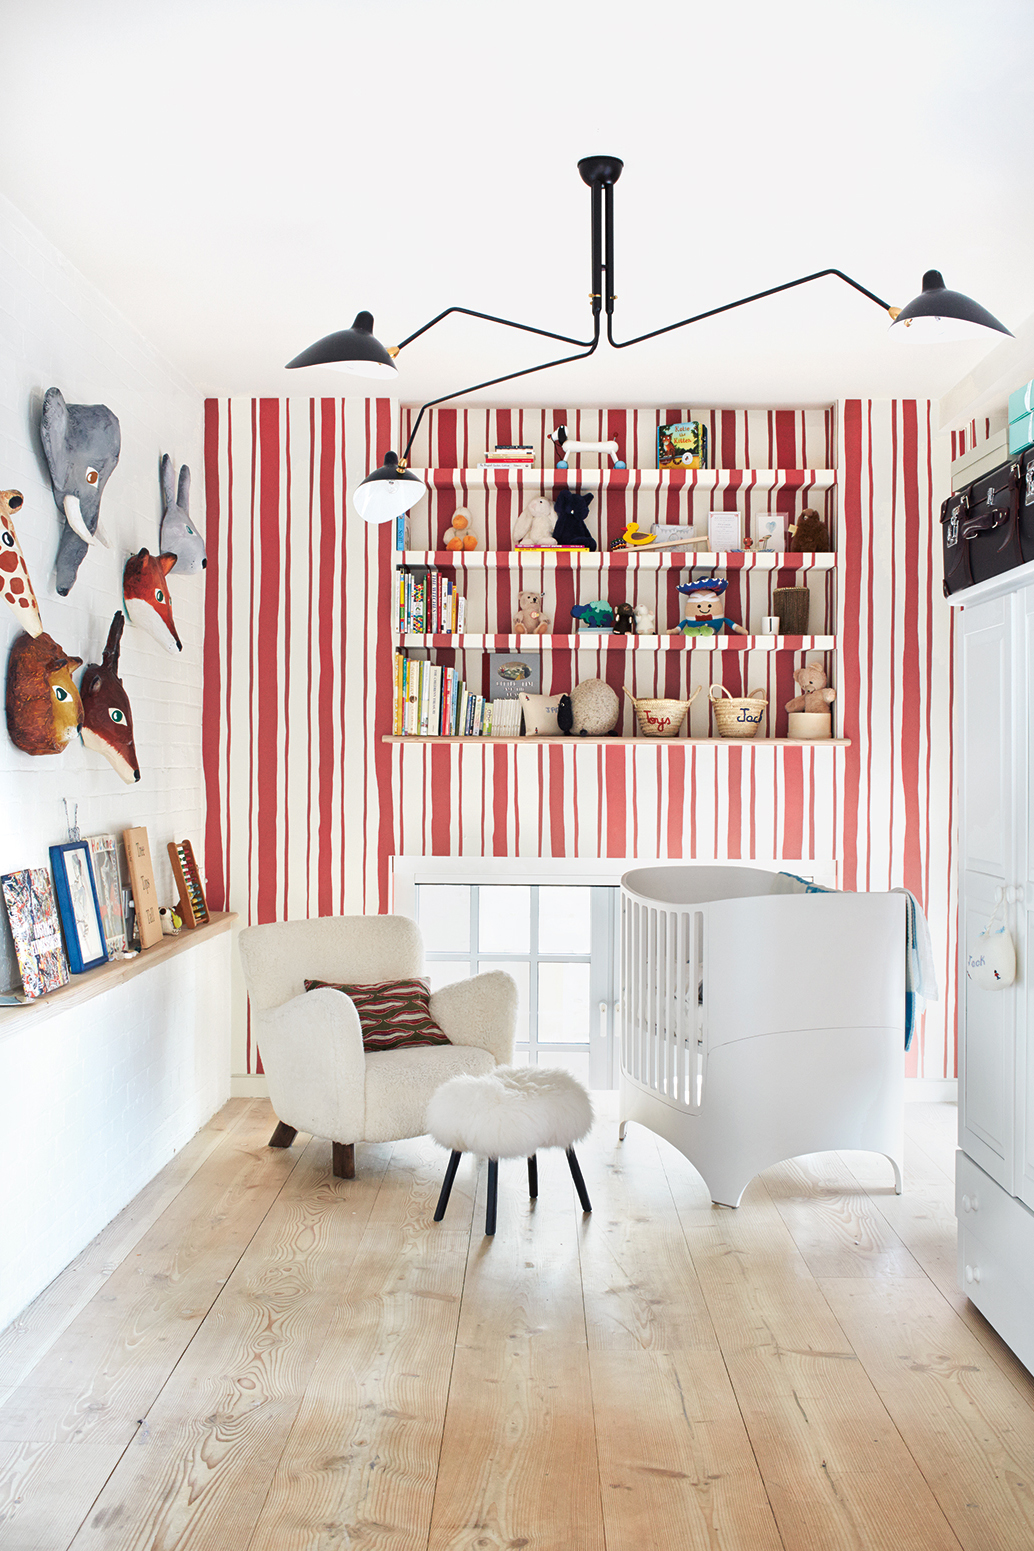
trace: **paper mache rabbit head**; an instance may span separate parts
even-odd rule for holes
[[[170,570],[179,575],[197,575],[208,566],[204,540],[189,516],[190,469],[187,465],[180,466],[178,488],[174,480],[173,463],[168,455],[162,456],[160,472],[163,504],[163,513],[160,530],[160,551],[165,554],[173,554],[176,558]]]

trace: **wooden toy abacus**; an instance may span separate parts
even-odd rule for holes
[[[168,851],[173,870],[179,889],[179,902],[178,911],[184,927],[192,928],[211,921],[200,877],[200,872],[190,842],[185,839],[182,843],[168,842]]]

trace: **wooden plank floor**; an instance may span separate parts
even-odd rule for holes
[[[895,1198],[886,1161],[860,1153],[814,1155],[777,1166],[752,1182],[738,1211],[712,1207],[700,1178],[680,1154],[637,1125],[617,1143],[613,1095],[597,1096],[598,1125],[579,1151],[595,1212],[581,1216],[562,1154],[542,1155],[538,1203],[528,1202],[523,1165],[502,1164],[498,1235],[483,1239],[485,1172],[464,1159],[444,1224],[431,1221],[445,1155],[426,1139],[358,1148],[355,1181],[333,1179],[329,1144],[301,1136],[289,1152],[265,1147],[274,1119],[264,1101],[233,1100],[0,1338],[0,1551],[712,1551],[1023,1551],[1034,1546],[1034,1381],[955,1286],[952,1172],[956,1111],[950,1105],[909,1106],[905,1194]]]

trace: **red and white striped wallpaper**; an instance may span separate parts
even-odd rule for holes
[[[749,533],[752,514],[775,509],[790,522],[804,504],[818,505],[838,532],[839,582],[813,571],[812,632],[838,635],[843,649],[837,708],[850,749],[695,746],[387,745],[391,703],[390,536],[357,521],[346,494],[408,431],[410,410],[401,413],[401,438],[389,401],[209,401],[206,412],[209,565],[204,748],[209,810],[206,861],[211,904],[240,911],[242,922],[389,908],[391,854],[537,857],[836,859],[844,887],[909,886],[926,904],[947,989],[953,977],[955,908],[950,841],[951,612],[941,602],[935,510],[947,487],[947,447],[936,454],[927,404],[845,401],[839,417],[828,411],[440,410],[428,414],[410,456],[410,465],[473,469],[494,442],[541,441],[560,420],[582,439],[618,438],[628,464],[653,467],[655,426],[668,419],[706,419],[718,468],[836,469],[837,492],[814,489],[806,478],[786,489],[686,489],[664,499],[667,521],[701,520],[709,505],[740,510]],[[791,697],[798,654],[669,652],[651,658],[580,650],[576,678],[600,676],[641,693],[721,677],[730,689],[766,687],[775,708]],[[470,506],[483,545],[508,547],[510,524],[533,489],[514,473],[491,496],[460,472],[413,512],[414,548],[435,547],[457,504]],[[909,1062],[912,1075],[954,1074],[954,1003],[950,996],[930,1011]],[[472,568],[463,573],[472,630],[510,606],[511,573]],[[634,488],[606,493],[598,518],[607,539],[659,497]],[[773,575],[747,569],[737,603],[748,626],[766,607]],[[558,624],[575,597],[571,572],[546,569],[543,577]],[[236,1072],[259,1071],[237,986]],[[694,708],[693,736],[710,731],[702,694]],[[629,571],[630,602],[657,580]],[[479,653],[457,654],[473,683],[482,667]],[[572,663],[554,654],[552,689]]]

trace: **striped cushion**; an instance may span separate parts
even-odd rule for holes
[[[452,1044],[445,1033],[432,1019],[429,1007],[429,985],[426,979],[413,978],[372,984],[335,984],[307,978],[304,983],[306,992],[325,987],[343,992],[354,1002],[360,1019],[364,1051],[383,1051],[406,1047]]]

